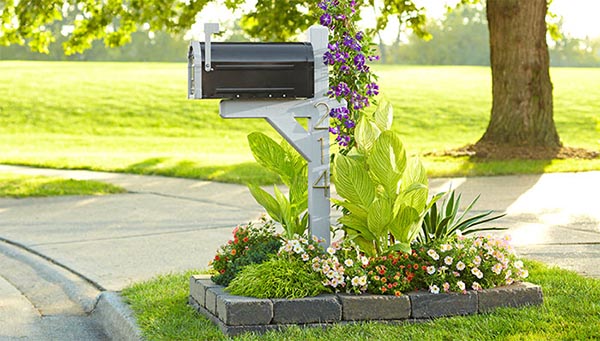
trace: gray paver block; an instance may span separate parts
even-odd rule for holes
[[[479,293],[478,297],[479,301],[479,312],[488,312],[499,307],[518,307],[528,305],[539,305],[543,304],[543,295],[541,287],[527,282],[521,282],[509,286],[487,289]]]
[[[211,281],[209,276],[205,275],[195,275],[190,278],[190,294],[200,305],[205,306],[206,302],[206,291],[208,288],[221,287]]]
[[[328,322],[336,322],[341,320],[342,314],[342,308],[335,295],[321,295],[319,296],[288,300],[286,299],[273,299],[273,318],[272,323],[281,324],[298,324]]]
[[[338,294],[342,306],[343,320],[348,321],[371,320],[393,320],[408,319],[411,314],[411,306],[409,297],[405,295],[400,296],[363,294],[362,295]]]
[[[223,287],[221,286],[217,286],[215,287],[207,288],[206,292],[205,303],[205,307],[208,311],[214,315],[217,315],[217,298],[218,296],[226,294]]]
[[[273,304],[271,300],[267,299],[261,299],[250,297],[236,296],[225,294],[217,297],[217,315],[225,324],[230,326],[251,325],[263,325],[270,324],[273,316]]]
[[[417,319],[422,318],[433,318],[446,316],[463,315],[473,314],[478,312],[478,303],[477,292],[469,291],[465,294],[454,293],[434,294],[424,291],[408,293],[411,302],[412,312],[412,317]]]

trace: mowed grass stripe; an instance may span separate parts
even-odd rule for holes
[[[277,138],[276,132],[261,119],[221,119],[218,115],[218,100],[187,100],[187,65],[183,63],[88,63],[66,62],[0,62],[0,163],[168,175],[239,183],[250,182],[268,184],[276,181],[276,176],[257,167],[247,146],[246,135],[253,131],[264,131]],[[395,111],[394,129],[401,134],[407,150],[413,154],[456,148],[476,141],[483,133],[488,122],[491,105],[491,81],[489,67],[430,66],[377,66],[383,95],[393,103]],[[600,150],[600,69],[561,69],[552,69],[556,124],[565,145]],[[600,160],[565,160],[486,162],[474,162],[468,158],[424,157],[430,176],[494,175],[501,174],[596,170],[600,169]]]

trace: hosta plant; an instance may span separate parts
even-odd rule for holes
[[[279,175],[280,179],[289,188],[289,194],[287,198],[278,187],[274,185],[274,196],[270,194],[258,186],[250,184],[248,186],[252,195],[258,203],[264,207],[271,218],[282,225],[285,237],[291,238],[295,235],[303,235],[308,226],[307,162],[284,140],[280,145],[263,133],[253,132],[248,137],[249,144],[254,157],[259,164],[271,171]]]
[[[391,130],[392,118],[392,107],[387,103],[382,103],[371,117],[363,115],[356,128],[357,152],[348,156],[337,154],[334,160],[334,173],[337,192],[344,200],[331,200],[337,205],[343,208],[343,215],[339,220],[347,237],[357,243],[363,252],[370,256],[382,255],[392,251],[410,251],[410,244],[420,232],[422,221],[429,208],[440,196],[433,197],[428,204],[428,181],[426,171],[418,158],[407,159],[405,150],[397,134]]]
[[[459,216],[458,212],[460,204],[461,195],[456,196],[453,189],[447,199],[443,201],[438,208],[438,203],[432,205],[423,220],[421,233],[417,238],[419,242],[427,243],[441,239],[446,239],[453,236],[458,233],[466,235],[478,232],[501,230],[505,230],[508,228],[478,226],[480,225],[503,217],[505,214],[490,216],[494,211],[488,211],[470,216],[468,215],[471,210],[479,198],[478,195]]]

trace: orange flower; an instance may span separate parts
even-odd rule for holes
[[[231,252],[231,255],[235,255],[236,254],[236,250],[234,248]]]

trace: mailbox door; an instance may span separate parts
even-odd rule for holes
[[[203,62],[197,67],[202,67],[202,98],[314,98],[314,57],[311,43],[211,43],[211,70],[207,72],[203,67],[205,62],[205,45],[200,43]]]

